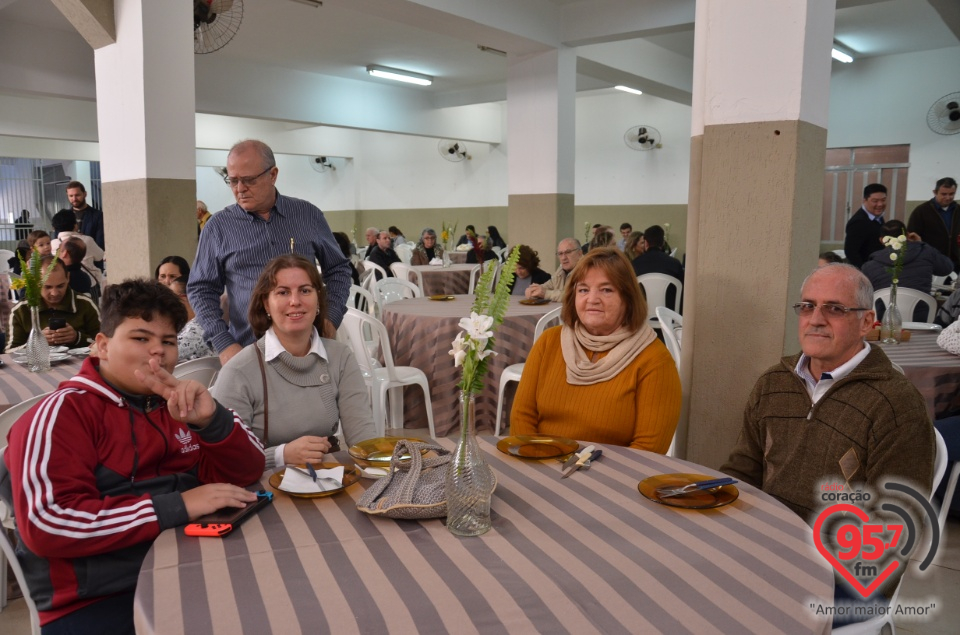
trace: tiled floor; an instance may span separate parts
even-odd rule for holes
[[[897,632],[913,635],[953,635],[960,631],[960,588],[960,519],[950,519],[946,527],[946,538],[942,541],[935,560],[926,572],[920,573],[917,569],[918,562],[912,560],[900,594],[899,603],[910,605],[936,603],[936,614],[925,618],[895,619]],[[30,635],[29,615],[24,601],[19,599],[11,602],[0,614],[0,632],[4,635]],[[926,547],[920,547],[914,553],[926,554]]]

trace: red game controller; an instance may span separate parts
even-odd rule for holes
[[[188,524],[185,528],[185,534],[190,536],[211,537],[221,537],[233,530],[233,525],[229,523],[194,523]]]

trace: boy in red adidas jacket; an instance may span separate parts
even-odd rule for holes
[[[39,611],[43,633],[133,633],[133,596],[142,559],[159,533],[225,507],[242,507],[257,496],[241,487],[256,482],[264,470],[263,446],[237,416],[216,402],[201,383],[178,380],[170,374],[177,361],[177,334],[188,319],[180,300],[167,288],[154,281],[130,280],[105,288],[101,313],[101,332],[96,336],[97,358],[86,359],[79,373],[22,416],[12,427],[0,470],[0,495],[13,502],[18,530],[18,555]]]

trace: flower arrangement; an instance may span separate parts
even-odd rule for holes
[[[520,253],[519,245],[514,247],[500,271],[500,276],[493,294],[488,291],[497,268],[492,266],[487,268],[476,285],[475,299],[470,316],[460,319],[459,326],[462,330],[453,341],[450,353],[454,358],[455,367],[463,367],[463,373],[459,388],[468,393],[479,393],[483,388],[482,380],[487,371],[487,359],[496,354],[493,349],[495,342],[494,333],[502,323],[508,307],[510,295],[509,291],[514,279],[514,274]]]
[[[670,231],[671,226],[670,223],[664,223],[662,226],[664,230],[664,241],[665,243],[669,243],[669,239]]]
[[[38,251],[34,249],[29,264],[25,262],[22,255],[18,253],[18,257],[21,267],[21,275],[12,279],[11,288],[15,290],[24,289],[27,303],[32,307],[38,307],[41,303],[41,289],[54,269],[57,261],[56,254],[44,273],[41,267],[41,257]]]
[[[592,226],[590,222],[586,221],[584,224],[584,244],[589,243],[592,237],[592,233],[591,230]]]
[[[899,276],[903,270],[907,240],[906,236],[902,234],[898,237],[890,236],[885,236],[881,239],[884,245],[891,248],[890,260],[894,263],[892,266],[886,269],[892,276],[892,282],[895,286],[899,281]]]
[[[451,226],[444,222],[442,222],[442,227],[440,237],[441,242],[445,247],[449,247],[451,241],[456,234],[458,223],[455,223]]]

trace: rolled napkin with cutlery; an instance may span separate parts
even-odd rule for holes
[[[315,470],[311,465],[307,464],[307,469],[287,465],[279,487],[282,491],[299,494],[309,494],[335,490],[343,487],[344,469],[342,465],[335,468]]]
[[[681,486],[665,486],[657,488],[657,495],[661,498],[666,498],[683,495],[705,490],[709,490],[737,483],[736,479],[728,477],[700,481]]]

